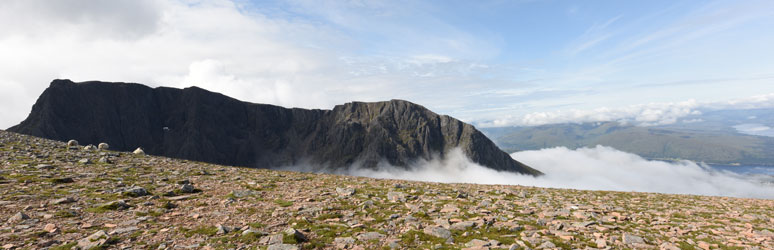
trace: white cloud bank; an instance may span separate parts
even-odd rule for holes
[[[545,175],[537,178],[518,174],[500,172],[472,163],[458,150],[454,151],[444,160],[436,160],[418,163],[409,170],[397,168],[380,168],[385,170],[376,171],[365,169],[356,169],[342,174],[383,178],[452,183],[504,184],[559,188],[594,190],[629,191],[741,197],[773,199],[774,195],[774,184],[770,176],[760,176],[741,175],[724,171],[719,171],[688,161],[673,163],[646,160],[636,155],[620,151],[610,147],[598,146],[594,148],[583,148],[575,150],[564,148],[555,148],[513,153],[512,157],[545,173]]]
[[[674,124],[683,118],[693,115],[699,115],[706,110],[774,108],[774,93],[760,95],[726,101],[702,102],[691,100],[681,102],[655,103],[632,105],[614,108],[604,107],[593,109],[574,109],[543,112],[535,112],[520,116],[507,116],[487,122],[482,122],[477,125],[484,127],[523,126],[531,126],[560,123],[575,123],[609,121],[614,121],[644,126],[648,126]],[[695,122],[699,120],[687,120],[687,122]]]

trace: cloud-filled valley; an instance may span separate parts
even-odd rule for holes
[[[770,176],[742,175],[730,172],[715,170],[705,165],[687,161],[672,163],[668,162],[648,160],[633,154],[617,150],[610,147],[599,146],[592,148],[583,148],[572,150],[562,147],[530,151],[523,151],[512,154],[513,158],[545,173],[542,177],[534,177],[511,173],[500,172],[475,164],[465,157],[461,150],[453,150],[442,160],[420,161],[407,170],[402,168],[383,166],[378,171],[353,167],[346,171],[338,171],[333,173],[369,177],[452,183],[503,184],[558,188],[594,190],[652,192],[662,193],[708,195],[754,198],[774,198],[774,185]],[[309,166],[284,168],[288,170],[309,171]]]

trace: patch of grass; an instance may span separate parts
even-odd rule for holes
[[[431,246],[437,244],[445,244],[446,239],[441,238],[426,234],[423,232],[415,230],[410,230],[399,237],[402,244],[406,247],[411,248],[420,248],[424,246]]]
[[[315,219],[321,221],[329,219],[337,218],[341,218],[344,216],[340,213],[337,212],[333,213],[325,213],[320,215]]]
[[[258,233],[252,232],[249,233],[241,235],[243,234],[240,234],[235,240],[241,243],[246,243],[246,244],[258,242],[262,237],[262,235]]]
[[[55,178],[49,179],[49,183],[50,182],[53,184],[60,184],[73,183],[74,181],[73,179],[68,177],[63,177],[65,178]]]
[[[274,203],[280,206],[281,207],[288,207],[293,205],[293,203],[292,201],[288,201],[280,199],[276,199],[278,200],[274,200]]]
[[[468,235],[464,236],[462,235],[467,231],[457,230],[452,230],[452,236],[455,240],[455,242],[465,243],[470,241],[474,239],[478,239],[485,238],[497,240],[505,245],[509,245],[515,242],[512,237],[500,237],[503,235],[509,235],[518,234],[518,232],[514,232],[509,230],[505,228],[501,229],[492,228],[483,229],[472,234],[473,230],[468,230]]]
[[[420,211],[419,212],[413,213],[412,216],[416,218],[420,218],[424,220],[431,220],[431,217],[424,212]]]
[[[191,237],[195,235],[198,235],[213,236],[217,234],[218,230],[215,226],[202,226],[191,229],[186,228],[182,227],[178,229],[187,237]]]
[[[50,248],[50,250],[69,250],[76,246],[77,244],[77,242],[69,242],[71,243],[66,243],[61,245]]]
[[[266,225],[262,223],[256,222],[254,223],[249,223],[248,225],[253,228],[264,228]]]
[[[86,209],[86,211],[94,213],[103,213],[111,211],[115,211],[119,209],[119,205],[118,202],[112,202],[107,204],[106,204],[95,207],[90,208]]]
[[[292,244],[294,245],[299,243],[295,236],[296,235],[287,234],[283,234],[283,243],[286,244]]]

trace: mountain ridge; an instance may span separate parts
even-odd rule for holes
[[[222,164],[267,168],[306,163],[310,163],[335,169],[345,168],[355,164],[367,168],[377,168],[381,163],[406,168],[419,159],[430,160],[436,155],[442,157],[451,149],[458,147],[474,162],[493,169],[535,175],[542,173],[511,158],[474,127],[448,116],[437,114],[420,105],[398,99],[382,102],[352,102],[335,106],[332,110],[288,108],[273,105],[244,102],[221,94],[194,87],[182,89],[163,87],[152,88],[138,83],[114,83],[94,81],[76,83],[69,80],[56,79],[41,95],[27,118],[18,125],[11,127],[9,131],[63,141],[73,138],[85,144],[108,143],[116,149],[131,150],[139,146],[151,154]]]

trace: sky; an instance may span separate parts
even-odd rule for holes
[[[25,119],[35,100],[53,79],[137,82],[151,86],[200,87],[246,101],[293,107],[331,109],[334,105],[354,101],[408,100],[479,126],[507,126],[629,118],[648,124],[666,124],[709,107],[738,108],[774,107],[774,1],[553,1],[549,0],[477,1],[417,1],[233,0],[58,0],[0,0],[0,127],[7,128]]]

